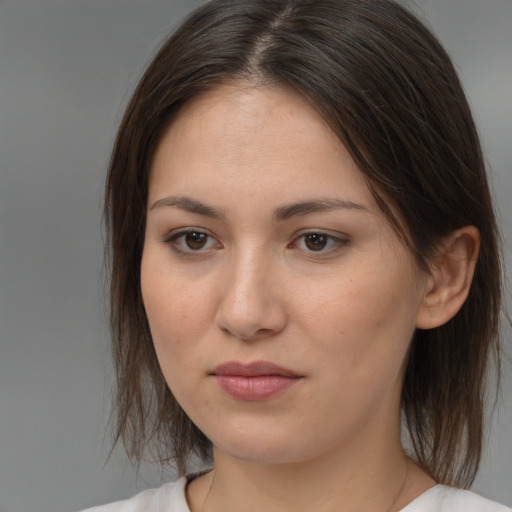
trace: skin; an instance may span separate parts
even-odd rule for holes
[[[150,176],[147,223],[141,271],[142,293],[156,352],[169,387],[188,415],[214,444],[214,472],[193,480],[186,491],[191,510],[295,511],[299,510],[397,511],[435,483],[405,456],[400,441],[400,394],[408,345],[419,322],[425,325],[427,296],[435,288],[432,276],[423,274],[376,204],[350,154],[303,97],[288,89],[233,83],[222,86],[192,101],[177,117],[157,148]],[[211,374],[215,367],[229,361],[271,361],[301,377],[285,390],[261,402],[238,400],[227,394]],[[288,205],[321,200],[344,201],[341,207],[292,214],[278,220],[275,214]],[[189,231],[203,233],[194,238]]]

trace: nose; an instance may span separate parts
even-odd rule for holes
[[[283,290],[281,289],[270,259],[252,254],[241,258],[229,267],[224,275],[221,287],[222,295],[217,312],[216,321],[219,328],[225,332],[242,340],[249,341],[270,337],[282,332],[287,322],[287,315],[283,298]]]

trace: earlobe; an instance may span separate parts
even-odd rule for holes
[[[466,226],[455,231],[443,239],[439,247],[437,256],[431,266],[431,274],[427,280],[424,296],[417,316],[416,327],[422,329],[429,329],[441,326],[450,320],[460,310],[468,295],[471,285],[480,248],[480,231],[474,226]]]

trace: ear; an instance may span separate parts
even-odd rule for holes
[[[422,329],[429,329],[441,326],[450,320],[460,309],[468,296],[478,256],[480,244],[480,232],[475,226],[466,226],[453,232],[444,239],[438,249],[438,254],[431,266],[431,274],[427,280],[425,294],[421,303],[416,322],[416,327]]]

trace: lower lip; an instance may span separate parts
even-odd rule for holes
[[[300,380],[300,377],[290,377],[278,375],[246,376],[230,375],[215,375],[216,380],[222,389],[228,394],[236,399],[248,401],[260,401],[265,400],[285,390]]]

